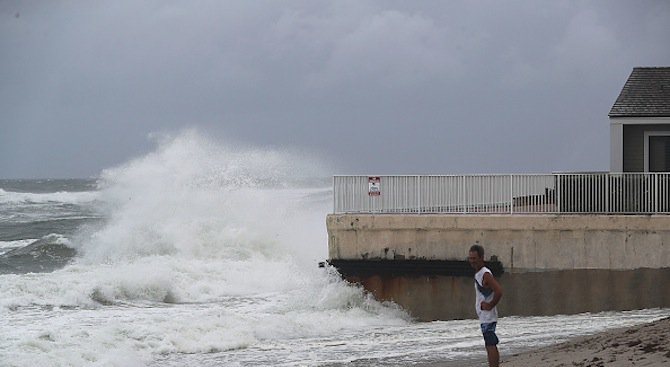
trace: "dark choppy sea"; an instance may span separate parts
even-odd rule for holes
[[[104,172],[96,180],[0,180],[0,366],[400,366],[484,358],[478,324],[473,320],[418,323],[393,304],[380,304],[327,269],[319,269],[316,264],[328,256],[324,219],[332,204],[330,181],[315,163],[291,154],[273,151],[228,149],[194,134],[184,134],[159,146],[155,152]],[[653,320],[670,314],[669,310],[653,310],[547,317],[506,317],[498,321],[503,354],[557,342],[571,337]]]

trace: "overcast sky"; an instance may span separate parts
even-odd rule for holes
[[[0,178],[65,177],[89,177],[153,150],[150,133],[172,133],[189,128],[230,141],[260,146],[297,148],[332,161],[337,173],[414,174],[489,173],[609,170],[609,131],[607,114],[634,66],[670,66],[670,1],[441,1],[133,1],[1,1],[0,6]]]

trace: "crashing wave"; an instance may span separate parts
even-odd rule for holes
[[[25,246],[11,250],[0,255],[0,273],[4,274],[11,273],[16,273],[18,274],[36,272],[50,272],[62,268],[72,260],[76,254],[76,250],[71,247],[69,241],[61,235],[54,234],[50,234]]]

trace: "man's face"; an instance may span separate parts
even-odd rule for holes
[[[476,270],[480,269],[483,265],[483,260],[476,251],[470,251],[468,256],[468,260],[471,266]]]

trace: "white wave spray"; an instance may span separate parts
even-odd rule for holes
[[[143,269],[147,269],[153,278],[161,272],[186,276],[181,283],[170,276],[163,283],[171,285],[169,298],[177,302],[207,301],[232,294],[257,293],[261,291],[282,291],[284,287],[293,287],[326,256],[325,212],[328,187],[322,186],[318,164],[289,153],[256,149],[234,150],[210,141],[192,130],[171,139],[164,140],[156,152],[117,168],[105,170],[101,178],[101,200],[108,204],[108,220],[104,227],[81,239],[82,264],[112,264],[117,268],[124,265],[135,277],[142,278]],[[195,264],[194,268],[186,270],[181,268],[187,263]],[[311,180],[316,181],[317,185],[303,186]],[[210,284],[206,288],[201,282]]]
[[[84,230],[71,241],[80,254],[75,263],[57,272],[45,274],[7,275],[0,286],[0,313],[34,308],[51,310],[58,316],[46,317],[40,324],[23,329],[0,348],[23,366],[49,360],[57,364],[84,365],[90,359],[107,366],[111,361],[97,352],[102,344],[142,365],[165,353],[207,353],[251,346],[269,340],[326,335],[345,329],[359,329],[374,325],[404,325],[408,320],[407,315],[396,307],[376,302],[359,288],[346,284],[334,272],[317,268],[317,262],[325,258],[327,251],[325,217],[330,205],[330,183],[320,163],[295,153],[275,150],[232,147],[214,142],[195,131],[186,131],[174,137],[161,139],[156,151],[121,166],[105,170],[100,179],[100,190],[96,198],[103,206],[105,223]],[[40,349],[43,360],[28,352],[35,348]],[[72,312],[84,320],[73,323]]]

